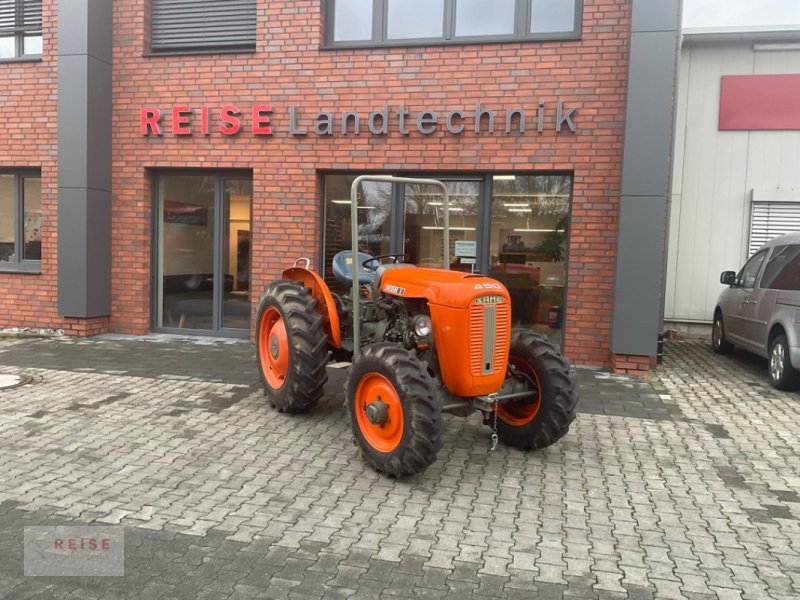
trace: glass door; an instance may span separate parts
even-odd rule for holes
[[[156,328],[186,332],[221,332],[228,329],[234,335],[249,331],[250,317],[249,283],[250,279],[250,245],[252,182],[248,179],[205,174],[162,174],[157,179],[157,247]]]
[[[224,236],[223,251],[223,277],[224,287],[222,303],[222,320],[221,325],[223,329],[240,329],[249,330],[251,306],[250,299],[251,216],[252,181],[248,179],[227,179],[223,179],[223,197],[225,216],[223,227]]]

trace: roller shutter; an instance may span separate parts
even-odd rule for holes
[[[42,0],[0,0],[0,35],[23,33],[29,33],[36,34],[41,33],[42,27]]]
[[[777,236],[789,233],[800,232],[800,202],[782,202],[752,202],[752,208],[749,255],[753,255],[764,243]]]
[[[256,41],[256,0],[152,0],[151,47],[153,51],[239,49],[255,49]]]

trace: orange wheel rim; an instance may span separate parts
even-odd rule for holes
[[[520,372],[530,377],[535,384],[537,393],[535,401],[512,401],[498,405],[496,410],[498,418],[507,424],[518,427],[529,424],[535,418],[539,411],[541,406],[542,388],[539,379],[535,370],[528,362],[521,358],[516,356],[509,356],[509,363],[515,367]]]
[[[265,310],[260,323],[258,339],[260,357],[262,370],[269,385],[274,389],[279,389],[284,385],[289,371],[289,348],[288,337],[285,323],[279,311],[275,308],[270,307]]]
[[[402,440],[404,427],[403,407],[398,393],[386,377],[377,373],[370,373],[361,379],[355,392],[355,410],[356,418],[359,429],[367,443],[377,451],[387,453],[396,449]]]

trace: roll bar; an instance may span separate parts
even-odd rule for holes
[[[443,268],[449,270],[449,198],[446,186],[443,182],[435,179],[411,178],[382,175],[363,175],[356,178],[351,187],[351,233],[353,264],[352,308],[353,312],[353,358],[357,356],[360,350],[360,294],[357,271],[358,247],[357,198],[358,186],[365,181],[381,183],[419,185],[429,185],[439,187],[443,194],[444,219],[443,240]]]

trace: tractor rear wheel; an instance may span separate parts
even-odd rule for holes
[[[531,398],[499,404],[496,410],[498,436],[507,444],[524,449],[539,449],[552,445],[566,434],[575,417],[578,398],[575,380],[570,376],[568,363],[546,337],[529,330],[516,330],[512,332],[509,357],[509,377],[519,377],[525,380],[529,388],[535,395]]]
[[[367,346],[351,366],[345,386],[345,400],[355,440],[361,451],[365,462],[378,471],[397,477],[414,475],[423,471],[434,462],[442,444],[444,424],[439,401],[436,397],[434,382],[424,363],[413,354],[395,344],[380,343]]]
[[[302,413],[311,409],[322,398],[324,385],[327,381],[326,365],[328,361],[326,345],[327,337],[323,329],[323,317],[316,309],[318,301],[311,294],[311,290],[294,281],[278,280],[268,285],[257,311],[256,343],[258,364],[267,395],[271,403],[281,412]]]

